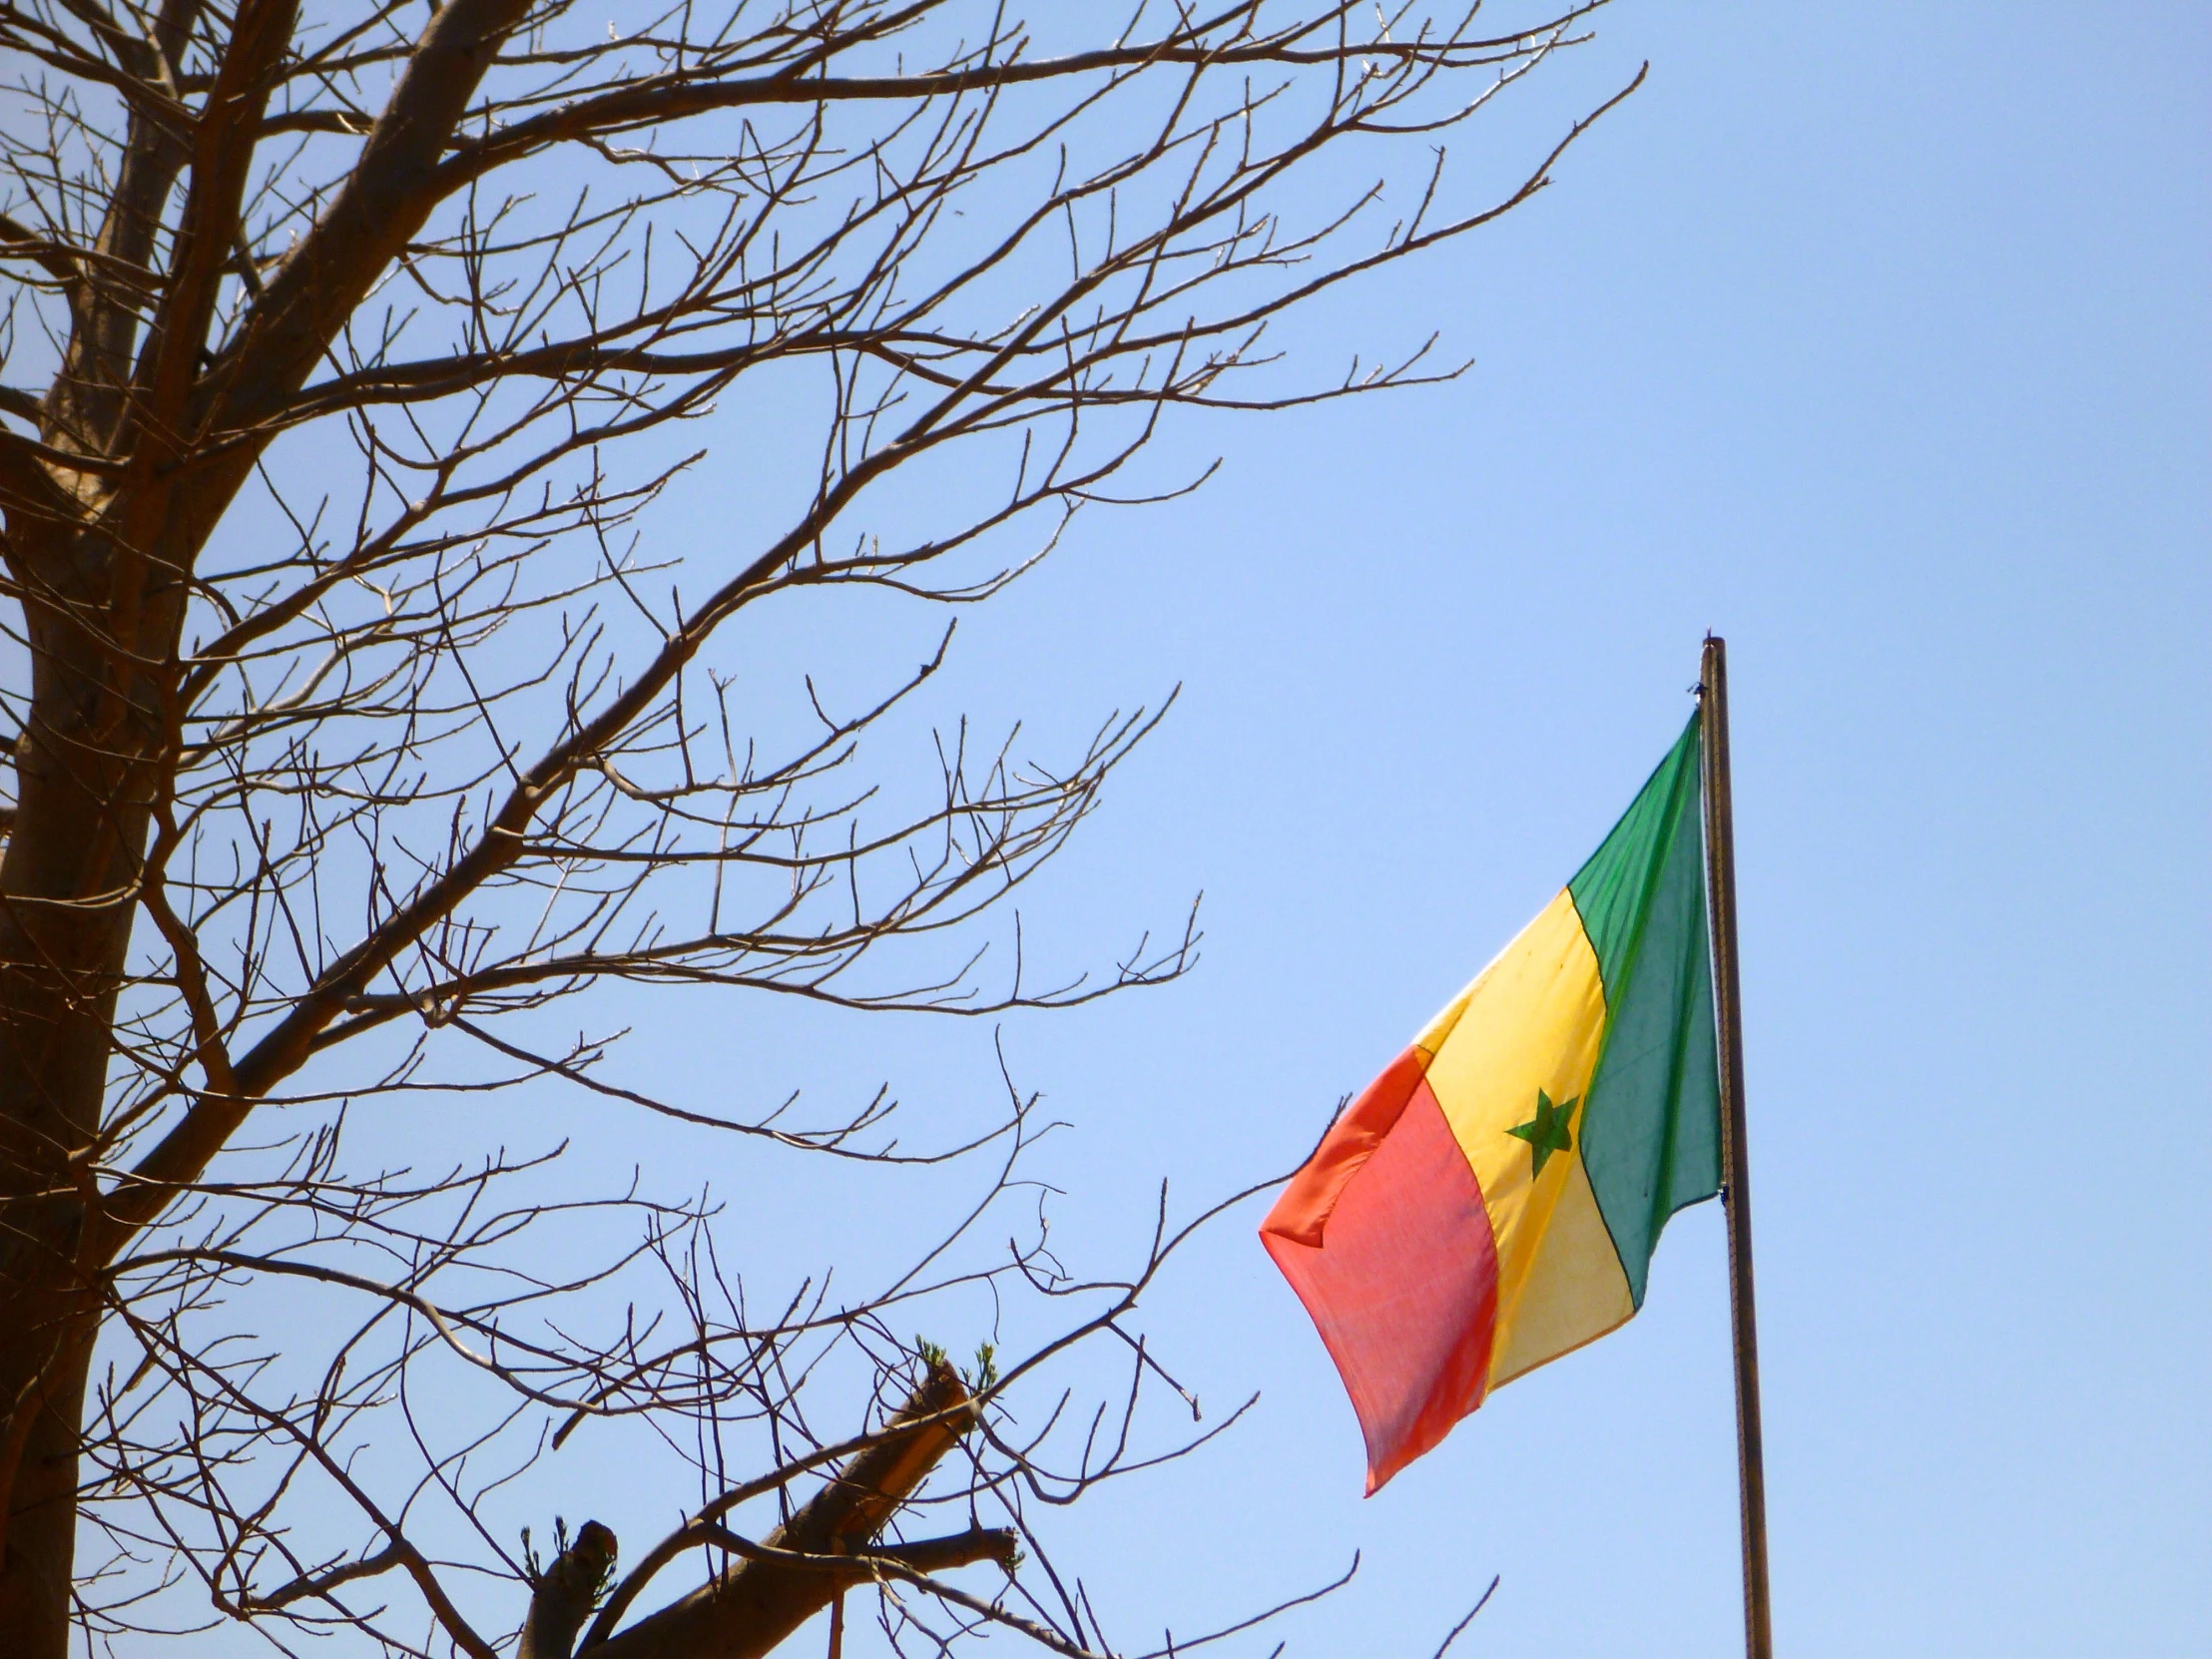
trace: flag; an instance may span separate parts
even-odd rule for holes
[[[1262,1241],[1310,1314],[1341,1374],[1367,1440],[1370,1494],[1442,1437],[1492,1389],[1621,1326],[1642,1306],[1653,1247],[1669,1216],[1720,1191],[1720,1120],[1700,802],[1700,728],[1695,716],[1630,808],[1576,876],[1339,1117],[1262,1224]]]

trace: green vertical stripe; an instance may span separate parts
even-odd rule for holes
[[[1706,911],[1700,794],[1700,727],[1696,716],[1604,842],[1568,886],[1600,965],[1607,1008],[1606,1032],[1581,1123],[1583,1162],[1638,1307],[1644,1298],[1649,1261],[1661,1230],[1673,1211],[1717,1194],[1720,1184],[1717,1064]]]

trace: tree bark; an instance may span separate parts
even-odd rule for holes
[[[108,561],[81,556],[92,536],[57,533],[13,550],[46,581],[50,605],[28,607],[34,679],[30,722],[16,741],[18,810],[0,868],[0,1512],[7,1517],[6,1552],[0,1563],[0,1616],[26,1658],[65,1653],[75,1512],[77,1410],[99,1308],[80,1261],[90,1216],[91,1172],[84,1158],[98,1132],[117,996],[129,941],[149,804],[143,675],[118,684],[103,631],[77,619],[94,603]]]
[[[49,1376],[46,1391],[31,1409],[13,1490],[6,1567],[0,1578],[0,1650],[12,1658],[67,1654],[71,1613],[81,1417],[92,1344],[84,1340]]]

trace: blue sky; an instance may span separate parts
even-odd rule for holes
[[[1158,1179],[1189,1207],[1295,1165],[1329,1118],[1574,871],[1681,726],[1705,629],[1729,637],[1778,1648],[1796,1656],[2212,1653],[2212,1099],[2208,1099],[2212,640],[2212,13],[2200,7],[1684,5],[1624,4],[1527,106],[1467,135],[1478,167],[1523,153],[1650,61],[1649,84],[1573,153],[1552,190],[1489,232],[1309,311],[1284,341],[1319,365],[1440,329],[1475,368],[1454,384],[1269,420],[1192,420],[1169,429],[1167,458],[1225,466],[1191,501],[1082,520],[1056,558],[971,618],[933,713],[1022,721],[1047,753],[1114,708],[1183,695],[1085,833],[1024,903],[1027,941],[1048,962],[1100,963],[1204,889],[1205,961],[1178,986],[1002,1027],[1011,1068],[1072,1126],[1044,1149],[1064,1251],[1097,1267],[1139,1248]],[[1261,1404],[1221,1445],[1077,1508],[1059,1534],[1121,1642],[1199,1628],[1364,1564],[1350,1587],[1281,1627],[1295,1654],[1427,1654],[1495,1573],[1499,1591],[1455,1653],[1721,1654],[1738,1640],[1737,1528],[1721,1216],[1706,1205],[1669,1228],[1642,1316],[1620,1334],[1506,1388],[1441,1448],[1365,1502],[1358,1428],[1313,1331],[1253,1239],[1257,1205],[1202,1239],[1148,1307],[1147,1329],[1212,1415],[1257,1388]],[[998,1087],[992,1028],[972,1021],[841,1016],[678,994],[636,1000],[627,1081],[727,1109],[895,1088],[923,1126],[986,1111]],[[732,1246],[760,1273],[896,1259],[920,1212],[752,1158],[723,1173]],[[684,1175],[724,1149],[639,1124],[617,1158]],[[638,1482],[588,1505],[639,1539],[683,1497]],[[688,480],[661,530],[716,536],[724,471]]]
[[[1016,1070],[1076,1126],[1060,1152],[1070,1234],[1125,1245],[1157,1174],[1194,1200],[1295,1163],[1327,1117],[1563,881],[1620,810],[1681,721],[1704,629],[1730,637],[1778,1644],[1790,1655],[2208,1653],[2212,1557],[2206,993],[2212,318],[2212,14],[2196,8],[1643,6],[1610,11],[1571,74],[1593,91],[1651,60],[1649,85],[1572,156],[1556,188],[1492,233],[1310,316],[1303,345],[1401,338],[1403,318],[1433,319],[1477,367],[1453,386],[1267,423],[1217,423],[1179,436],[1228,464],[1195,502],[1086,524],[1064,555],[966,630],[963,703],[1072,733],[1085,715],[1184,685],[1177,712],[1031,910],[1032,936],[1110,946],[1204,887],[1207,959],[1173,990],[1006,1028]],[[1623,1333],[1506,1389],[1424,1462],[1364,1503],[1358,1430],[1318,1341],[1239,1219],[1197,1254],[1152,1310],[1161,1347],[1208,1401],[1265,1392],[1229,1444],[1071,1520],[1108,1603],[1183,1629],[1365,1559],[1353,1586],[1285,1628],[1296,1653],[1426,1653],[1494,1572],[1503,1582],[1461,1652],[1717,1654],[1739,1639],[1722,1224],[1709,1206],[1669,1230],[1644,1315]],[[989,1076],[987,1032],[918,1021],[866,1041],[918,1098]]]
[[[1720,6],[1618,8],[1506,147],[1651,60],[1649,84],[1571,157],[1554,189],[1492,232],[1309,314],[1293,344],[1326,356],[1434,324],[1477,366],[1455,385],[1276,420],[1188,423],[1167,440],[1226,467],[1194,501],[1084,522],[1056,560],[968,622],[946,702],[1064,741],[1102,712],[1185,688],[1174,715],[1025,913],[1034,949],[1094,961],[1205,889],[1206,960],[1173,989],[1004,1028],[1013,1067],[1073,1127],[1051,1155],[1064,1243],[1094,1261],[1134,1249],[1155,1179],[1192,1204],[1295,1164],[1329,1116],[1572,873],[1679,727],[1705,628],[1731,639],[1746,991],[1778,1643],[1789,1655],[2208,1653],[2212,1483],[2207,999],[2212,322],[2212,15],[2196,8]],[[1364,1503],[1358,1430],[1318,1341],[1239,1216],[1196,1250],[1149,1310],[1159,1349],[1209,1405],[1264,1394],[1227,1443],[1068,1516],[1064,1543],[1132,1642],[1309,1587],[1365,1552],[1353,1586],[1284,1626],[1295,1653],[1426,1654],[1494,1573],[1502,1585],[1458,1652],[1717,1654],[1739,1639],[1722,1222],[1710,1205],[1669,1229],[1644,1314],[1621,1334],[1506,1389],[1424,1462]],[[759,1088],[895,1085],[919,1114],[992,1088],[990,1031],[965,1022],[815,1019],[776,1009],[747,1047]],[[736,1190],[790,1241],[817,1199]],[[749,1016],[687,1002],[668,1029]]]

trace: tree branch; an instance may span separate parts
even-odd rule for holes
[[[705,1514],[664,1540],[613,1593],[579,1649],[605,1659],[678,1659],[707,1650],[730,1659],[760,1659],[828,1603],[841,1586],[838,1575],[781,1557],[839,1557],[863,1552],[940,1459],[957,1445],[971,1423],[967,1389],[951,1367],[938,1362],[898,1414],[883,1438],[859,1453],[765,1542],[778,1558],[752,1560],[619,1634],[612,1634],[623,1613],[651,1576],[686,1550],[715,1540],[721,1521]]]

